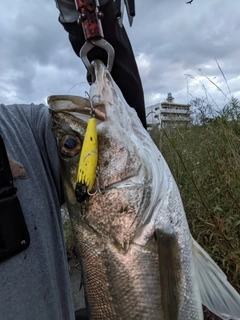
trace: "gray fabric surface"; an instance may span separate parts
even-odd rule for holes
[[[17,194],[19,198],[30,235],[31,242],[29,248],[4,262],[0,263],[0,320],[70,320],[74,319],[73,305],[72,301],[67,260],[61,222],[60,205],[63,199],[60,183],[57,152],[54,139],[50,127],[50,117],[47,107],[43,105],[0,105],[0,131],[4,139],[7,151],[13,160],[20,162],[26,170],[26,179],[16,179],[14,183],[18,190]]]

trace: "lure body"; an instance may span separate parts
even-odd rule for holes
[[[88,121],[88,125],[86,131],[85,137],[84,138],[83,145],[81,153],[80,158],[78,169],[77,179],[77,183],[81,183],[87,186],[89,192],[90,191],[91,191],[93,187],[95,180],[97,163],[98,159],[98,142],[96,124],[96,118],[90,118]]]

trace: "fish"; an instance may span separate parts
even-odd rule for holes
[[[49,96],[48,102],[52,119],[52,129],[59,150],[60,168],[65,191],[66,201],[81,262],[88,314],[90,319],[187,320],[203,320],[202,304],[206,306],[214,313],[224,319],[240,320],[240,296],[227,280],[226,276],[205,251],[197,243],[191,235],[178,187],[165,160],[148,133],[143,127],[134,109],[127,105],[122,94],[107,69],[100,60],[93,61],[96,79],[90,88],[89,95],[85,97],[65,95]],[[77,184],[77,174],[80,155],[89,119],[96,117],[96,128],[98,140],[98,160],[93,190],[89,191],[84,183]]]

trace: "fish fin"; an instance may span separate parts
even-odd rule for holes
[[[178,319],[180,303],[181,272],[180,250],[178,243],[176,233],[168,233],[160,229],[156,229],[155,232],[157,238],[158,248],[159,263],[160,281],[161,290],[162,294],[161,299],[162,299],[161,303],[163,307],[164,320],[176,320]]]
[[[209,310],[224,320],[240,320],[240,296],[227,280],[226,276],[223,272],[211,258],[193,238],[193,258],[197,276],[199,289],[202,301],[202,304],[206,306]]]

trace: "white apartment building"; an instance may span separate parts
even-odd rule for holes
[[[190,105],[186,104],[181,104],[175,103],[171,93],[168,93],[168,96],[165,102],[159,103],[156,104],[146,108],[146,118],[148,127],[150,127],[155,124],[159,124],[159,126],[164,128],[165,127],[169,126],[184,125],[188,124],[191,122],[190,113]]]

